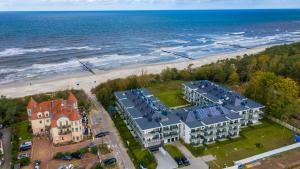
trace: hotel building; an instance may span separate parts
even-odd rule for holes
[[[31,97],[27,107],[28,118],[31,123],[32,129],[34,135],[49,134],[54,144],[66,143],[71,141],[75,142],[79,142],[83,140],[83,131],[82,118],[80,114],[78,109],[78,105],[76,97],[71,93],[70,93],[67,100],[60,99],[42,102],[38,103]]]
[[[193,106],[176,109],[171,109],[167,107],[162,103],[145,88],[118,92],[115,93],[117,109],[121,116],[125,121],[132,134],[137,138],[143,146],[151,149],[155,149],[166,143],[177,141],[180,137],[185,142],[189,144],[196,145],[208,144],[220,140],[237,137],[239,136],[240,128],[243,124],[245,125],[257,123],[262,112],[260,110],[263,106],[255,102],[229,90],[221,87],[209,81],[198,81],[183,84],[185,97]],[[205,92],[201,91],[201,95],[197,93],[199,88],[203,89],[201,84],[203,83],[216,86],[222,90],[223,95],[215,95],[213,92],[214,98],[214,102],[209,91]],[[235,98],[235,104],[231,104],[231,99]],[[215,98],[220,97],[220,99]],[[225,101],[221,99],[222,97]]]

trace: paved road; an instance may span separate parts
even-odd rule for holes
[[[7,128],[0,130],[0,132],[4,133],[3,134],[3,138],[2,136],[3,141],[4,155],[4,165],[1,167],[0,168],[3,169],[8,169],[10,168],[11,158],[11,134],[9,129]]]
[[[94,113],[90,115],[91,119],[92,125],[97,125],[97,123],[101,123],[102,129],[106,131],[110,131],[109,139],[110,141],[111,147],[113,150],[114,154],[118,161],[121,169],[133,169],[135,168],[129,157],[120,137],[119,138],[118,132],[113,123],[109,115],[99,102],[97,101],[96,97],[89,92],[88,92],[90,99],[95,106],[97,110],[98,113]]]

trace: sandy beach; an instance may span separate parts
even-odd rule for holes
[[[229,58],[234,58],[239,55],[239,56],[243,56],[245,54],[253,54],[258,53],[271,46],[262,46],[255,48],[246,50],[238,52],[231,53],[221,54],[210,56],[203,57],[196,60],[191,60],[172,62],[152,64],[142,65],[135,65],[122,67],[106,71],[96,71],[96,74],[94,75],[89,72],[84,72],[76,74],[53,77],[49,78],[49,77],[37,80],[28,80],[2,85],[0,85],[0,95],[12,98],[19,97],[41,93],[50,92],[61,90],[70,89],[82,89],[88,92],[94,87],[101,83],[106,81],[110,79],[123,78],[132,75],[140,75],[142,72],[147,73],[160,73],[164,69],[168,67],[173,68],[182,69],[186,68],[189,64],[193,64],[193,67],[197,67],[224,59]]]

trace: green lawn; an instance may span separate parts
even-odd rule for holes
[[[150,91],[152,92],[154,96],[158,97],[165,105],[171,107],[175,107],[185,105],[189,103],[187,101],[183,99],[182,89],[182,85],[183,81],[168,81],[170,82],[156,83],[154,84],[149,87]]]
[[[202,154],[194,153],[195,157],[196,156],[207,154],[211,154],[216,156],[219,164],[223,164],[232,165],[234,160],[235,161],[248,157],[261,153],[287,145],[293,143],[293,133],[289,130],[267,120],[262,120],[263,123],[259,125],[246,128],[242,129],[242,131],[239,138],[228,140],[223,142],[217,143],[210,145],[208,145],[206,150]],[[258,142],[262,146],[260,147],[255,146]],[[186,147],[190,149],[190,145]],[[193,153],[194,151],[190,151]]]
[[[175,146],[170,144],[166,144],[168,145],[164,145],[165,150],[174,158],[177,157],[182,157],[183,155],[179,149]]]
[[[12,125],[13,129],[15,133],[18,137],[20,141],[28,140],[32,139],[32,131],[28,121],[21,121],[23,122],[19,122]]]

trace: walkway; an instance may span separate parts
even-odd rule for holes
[[[281,153],[287,151],[298,148],[300,147],[300,143],[297,143],[290,145],[273,150],[260,154],[247,158],[234,162],[234,164],[240,166],[240,165],[244,165],[260,160],[265,158],[268,157]]]
[[[157,167],[156,169],[174,169],[178,167],[176,163],[172,157],[168,154],[168,152],[165,153],[167,154],[165,154],[160,151],[158,151],[153,153],[157,161],[158,166]]]

